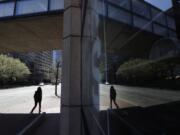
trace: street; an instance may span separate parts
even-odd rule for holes
[[[30,112],[34,105],[34,100],[33,95],[34,97],[34,92],[36,91],[38,86],[28,86],[26,87],[12,88],[4,90],[2,88],[0,91],[0,113],[30,113]],[[54,93],[55,91],[55,86],[53,85],[45,85],[40,87],[42,87],[42,108],[42,112],[51,113],[59,113],[60,111],[60,98],[56,97]],[[62,85],[58,85],[58,95],[60,95],[60,86]],[[34,113],[37,113],[38,111],[38,105],[34,111]]]
[[[175,101],[180,101],[180,91],[167,90],[161,89],[149,88],[135,87],[116,85],[114,85],[115,89],[116,89],[117,97],[116,99],[118,104],[120,108],[125,108],[135,106],[147,107],[149,106],[172,102]],[[25,86],[27,87],[22,87],[6,89],[6,90],[1,89],[0,92],[0,113],[30,113],[31,110],[34,105],[34,101],[33,96],[38,86]],[[51,113],[59,113],[60,111],[60,102],[61,98],[59,98],[54,95],[55,90],[54,92],[55,86],[53,85],[45,85],[40,87],[42,87],[43,96],[42,101],[42,112]],[[99,91],[100,97],[99,95],[100,110],[105,110],[109,108],[110,101],[109,97],[109,93],[110,85],[99,84]],[[60,95],[61,91],[61,85],[59,85],[58,88],[58,95]],[[38,105],[34,112],[37,113],[38,111]],[[115,106],[112,107],[115,108]]]
[[[177,91],[161,89],[152,88],[134,87],[128,86],[114,85],[117,95],[116,100],[120,108],[125,108],[133,106],[138,106],[145,107],[167,103],[175,101],[180,101],[180,91],[176,90]],[[100,110],[104,110],[109,108],[110,101],[109,99],[109,95],[110,85],[105,85],[101,84],[99,85],[100,89]]]

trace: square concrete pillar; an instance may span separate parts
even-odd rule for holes
[[[81,16],[80,1],[82,0],[65,0],[64,21],[64,34],[63,38],[64,42],[63,51],[63,61],[62,78],[62,82],[61,103],[61,121],[60,134],[63,135],[81,135],[81,104],[82,106],[81,99],[81,42],[80,44],[81,38]]]
[[[61,101],[62,105],[67,106],[80,106],[81,104],[81,66],[81,60],[80,41],[80,37],[66,37],[68,38],[64,39],[64,47],[63,64],[62,83],[62,92]]]

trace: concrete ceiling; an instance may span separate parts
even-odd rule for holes
[[[38,16],[34,17],[22,18],[12,20],[2,21],[0,23],[0,53],[13,52],[28,52],[45,51],[58,49],[62,49],[63,23],[63,18],[62,14],[59,14],[55,15]]]

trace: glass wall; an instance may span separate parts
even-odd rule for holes
[[[82,91],[83,115],[85,115],[83,122],[84,123],[85,133],[99,135],[144,135],[179,134],[179,124],[180,118],[178,115],[180,111],[180,91],[179,93],[180,85],[180,71],[179,69],[180,65],[179,61],[180,55],[180,42],[176,35],[176,31],[175,22],[173,18],[170,14],[155,7],[155,6],[140,0],[134,0],[126,1],[120,0],[116,1],[110,0],[83,0],[82,13],[82,35],[81,39],[82,59]]]
[[[64,0],[51,0],[50,3],[50,10],[57,10],[65,8],[64,7]]]
[[[5,1],[0,1],[0,18],[12,17],[17,16],[25,15],[41,13],[47,13],[47,12],[63,10],[64,8],[64,0],[17,0],[15,1],[9,0]]]
[[[14,12],[13,8],[14,10],[14,2],[9,2],[11,3],[6,3],[0,4],[0,17],[2,17],[7,16],[5,17],[9,16],[12,16]]]
[[[18,1],[17,4],[16,13],[17,15],[26,14],[41,12],[49,10],[48,9],[48,0],[37,0],[39,1],[35,0],[26,0],[24,1]]]

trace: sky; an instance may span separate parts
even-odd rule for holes
[[[171,0],[144,0],[159,8],[163,10],[165,10],[169,9],[172,5],[172,4]]]

